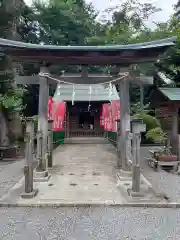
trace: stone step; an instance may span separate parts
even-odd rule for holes
[[[73,137],[71,138],[66,138],[65,140],[65,144],[109,144],[109,141],[107,139],[98,137],[88,137],[90,138],[82,137]]]

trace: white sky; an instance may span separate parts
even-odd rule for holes
[[[155,14],[151,16],[151,18],[149,19],[149,23],[150,27],[152,25],[152,21],[156,21],[161,22],[166,21],[168,18],[173,12],[173,5],[177,3],[177,0],[138,0],[141,2],[147,2],[157,5],[155,6],[162,9],[162,11]],[[100,11],[102,11],[110,7],[116,6],[117,4],[122,2],[124,0],[86,0],[89,4],[91,1],[93,5]],[[26,0],[24,1],[28,4],[32,4],[32,0]]]

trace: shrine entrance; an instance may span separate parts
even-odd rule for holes
[[[89,107],[89,103],[87,102],[78,102],[73,107],[71,103],[67,104],[66,123],[66,136],[67,138],[78,137],[103,137],[104,131],[105,130],[100,127],[100,111],[102,107],[102,104],[97,102],[92,102],[90,108]]]
[[[122,194],[116,187],[115,171],[116,175],[125,174],[125,180],[120,179],[120,186],[128,194],[134,193],[138,195],[140,191],[141,178],[139,148],[140,150],[140,135],[141,131],[145,131],[145,127],[140,119],[136,119],[131,122],[130,111],[130,107],[129,84],[133,83],[141,85],[146,84],[148,80],[145,76],[136,76],[134,70],[136,64],[140,63],[155,62],[159,56],[163,54],[169,47],[174,45],[176,38],[172,38],[138,44],[103,46],[59,46],[31,44],[4,39],[0,39],[0,43],[1,51],[10,56],[11,61],[27,63],[37,63],[41,66],[40,73],[35,76],[16,76],[17,82],[19,78],[25,84],[31,84],[34,82],[40,85],[39,98],[38,131],[36,134],[37,140],[37,155],[38,167],[33,172],[33,141],[34,137],[33,130],[33,119],[27,119],[26,135],[26,159],[24,171],[25,175],[25,192],[20,196],[23,198],[32,198],[37,195],[36,202],[46,201],[46,203],[53,198],[56,204],[57,198],[57,194],[65,187],[63,191],[59,197],[60,201],[70,199],[75,203],[75,195],[72,195],[72,188],[67,193],[66,185],[76,187],[77,182],[68,183],[74,172],[68,172],[70,168],[75,169],[77,162],[81,166],[87,161],[87,178],[83,177],[86,173],[80,171],[78,176],[79,182],[84,184],[78,192],[77,188],[74,192],[78,198],[85,197],[88,190],[88,204],[93,196],[94,202],[100,201],[105,204],[106,200],[118,201],[122,203]],[[105,143],[103,147],[98,144],[85,150],[78,144],[78,148],[71,152],[67,145],[62,145],[53,151],[52,142],[52,120],[47,118],[47,109],[49,97],[49,88],[50,84],[54,84],[57,88],[54,96],[54,100],[59,99],[67,103],[66,126],[66,136],[70,137],[84,134],[88,134],[88,138],[99,131],[97,120],[98,110],[102,103],[111,102],[111,98],[114,94],[112,89],[118,89],[115,94],[116,98],[120,100],[120,118],[117,136],[117,152],[110,144]],[[72,74],[62,72],[59,76],[52,76],[48,68],[51,65],[76,65],[77,69],[81,69],[80,73]],[[88,187],[91,182],[92,176],[97,176],[99,166],[101,170],[101,177],[98,178],[104,187],[95,189],[97,182],[92,183],[93,187],[92,191]],[[89,66],[102,66],[103,70],[109,69],[107,74],[101,73],[90,74],[88,70]],[[73,93],[69,96],[68,91],[61,92],[61,89],[66,89],[67,84]],[[41,184],[41,182],[47,182],[52,180],[55,187],[50,188],[49,183]],[[114,163],[113,167],[109,168],[112,158],[116,164],[116,169]],[[76,88],[81,85],[81,95]],[[61,172],[63,160],[64,161],[64,172]],[[131,188],[132,192],[128,192],[127,184]],[[131,146],[131,139],[133,143],[133,152]],[[101,189],[103,189],[103,194],[101,199]],[[56,158],[55,165],[52,158]],[[67,147],[69,155],[65,152]],[[70,165],[65,165],[68,160]],[[33,182],[38,183],[33,187]],[[109,192],[108,198],[105,193]],[[40,193],[37,196],[38,188]],[[107,171],[103,166],[107,167]],[[95,173],[91,172],[95,169]],[[95,164],[92,168],[92,163]],[[18,198],[16,195],[16,202]]]
[[[119,96],[115,86],[113,86],[110,93],[109,87],[105,87],[104,84],[69,84],[68,79],[66,84],[62,82],[58,83],[53,99],[54,102],[63,101],[66,105],[65,128],[65,137],[69,139],[69,138],[84,137],[104,137],[104,130],[100,123],[100,119],[102,112],[102,107],[104,103],[111,103],[109,102],[115,100],[119,101]],[[76,78],[76,80],[81,78],[80,75],[77,79],[76,74],[73,76],[71,76],[71,81],[74,82]],[[102,76],[101,79],[105,81],[110,79],[108,76]],[[99,75],[91,77],[91,79],[95,78]]]

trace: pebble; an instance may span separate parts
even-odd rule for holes
[[[180,209],[174,209],[129,208],[107,207],[94,207],[84,208],[81,207],[77,208],[59,208],[55,209],[49,208],[0,208],[0,215],[3,216],[0,220],[0,239],[13,240],[37,240],[41,239],[46,240],[62,240],[66,239],[69,240],[73,239],[82,240],[122,240],[126,239],[133,240],[153,240],[180,239],[180,226],[179,222],[180,216]]]

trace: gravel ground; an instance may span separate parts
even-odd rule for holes
[[[97,208],[94,207],[90,208],[59,208],[55,209],[49,208],[40,209],[36,208],[0,208],[0,240],[22,240],[26,239],[41,240],[66,240],[86,240],[90,239],[107,240],[105,239],[116,240],[126,239],[133,240],[170,240],[168,239],[176,240],[180,239],[180,209],[157,209],[104,207]],[[155,189],[160,192],[165,192],[174,200],[180,200],[180,176],[162,171],[158,172],[154,172],[148,165],[146,160],[144,160],[144,156],[147,156],[149,148],[143,147],[141,150],[141,166],[145,175],[152,183]],[[23,161],[18,161],[16,162],[7,163],[0,162],[0,196],[4,195],[23,175]]]
[[[160,193],[165,193],[169,198],[170,196],[171,201],[178,202],[180,202],[180,177],[179,175],[164,171],[163,170],[156,172],[148,165],[148,161],[143,157],[147,157],[149,155],[148,152],[150,149],[153,149],[153,147],[142,147],[141,150],[141,167],[142,171],[146,177],[151,183],[156,191]]]
[[[91,240],[95,239],[100,240],[119,240],[123,239],[134,240],[171,240],[180,239],[180,227],[179,223],[180,215],[180,210],[170,209],[151,209],[127,208],[127,209],[112,207],[107,208],[103,207],[98,208],[64,208],[54,209],[48,208],[44,209],[12,208],[7,209],[3,208],[0,209],[0,215],[4,217],[0,217],[0,239],[13,240],[59,240]]]
[[[10,188],[11,188],[22,178],[23,174],[23,166],[24,162],[23,160],[20,160],[16,161],[10,161],[6,162],[0,161],[0,196],[2,196],[7,193]]]

